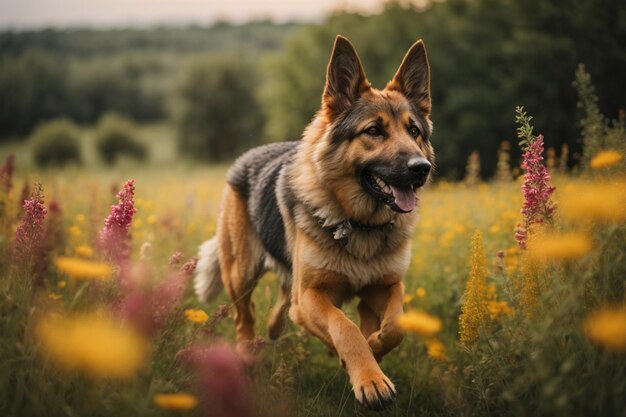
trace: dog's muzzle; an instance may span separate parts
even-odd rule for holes
[[[395,211],[402,213],[407,213],[412,211],[416,207],[417,201],[415,191],[426,183],[431,170],[431,162],[420,156],[415,156],[401,162],[390,165],[383,164],[379,162],[368,164],[361,169],[360,178],[361,183],[364,189],[376,199],[388,205]]]

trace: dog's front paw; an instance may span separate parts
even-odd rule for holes
[[[380,373],[377,375],[369,375],[359,379],[359,381],[353,384],[353,389],[357,400],[366,407],[373,410],[383,410],[395,401],[397,394],[395,387],[391,381],[384,374]]]

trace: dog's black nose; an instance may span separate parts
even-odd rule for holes
[[[425,178],[429,173],[431,168],[431,164],[423,157],[412,157],[408,162],[408,166],[409,170]]]

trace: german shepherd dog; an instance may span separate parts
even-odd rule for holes
[[[252,354],[250,341],[254,338],[254,309],[250,296],[260,276],[269,269],[276,271],[282,280],[278,302],[271,312],[268,325],[270,339],[278,338],[285,324],[285,312],[296,323],[321,340],[336,355],[347,372],[357,400],[368,408],[382,409],[394,401],[397,394],[393,383],[380,369],[378,362],[400,343],[404,336],[396,321],[403,311],[403,277],[409,265],[411,254],[411,239],[416,220],[417,195],[430,176],[435,154],[429,140],[432,131],[429,68],[424,44],[420,39],[410,48],[395,75],[383,90],[374,89],[367,79],[355,49],[345,37],[337,36],[328,66],[321,107],[299,141],[269,144],[249,150],[235,162],[228,174],[215,237],[201,245],[194,287],[200,300],[210,300],[224,286],[235,306],[237,350],[244,358]],[[359,327],[341,311],[342,303],[358,295]]]

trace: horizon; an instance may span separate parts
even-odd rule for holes
[[[279,24],[292,22],[299,23],[318,22],[334,12],[342,10],[369,14],[381,11],[386,0],[342,0],[338,2],[333,0],[320,0],[316,2],[296,2],[285,0],[275,0],[269,3],[259,3],[254,0],[233,0],[226,2],[195,0],[182,0],[175,2],[164,0],[91,0],[84,2],[77,0],[22,0],[18,2],[7,0],[0,0],[0,31],[25,31],[49,29],[91,29],[100,30],[130,28],[148,28],[162,26],[182,27],[196,25],[203,26],[212,25],[218,22],[227,22],[235,25],[266,20]]]

